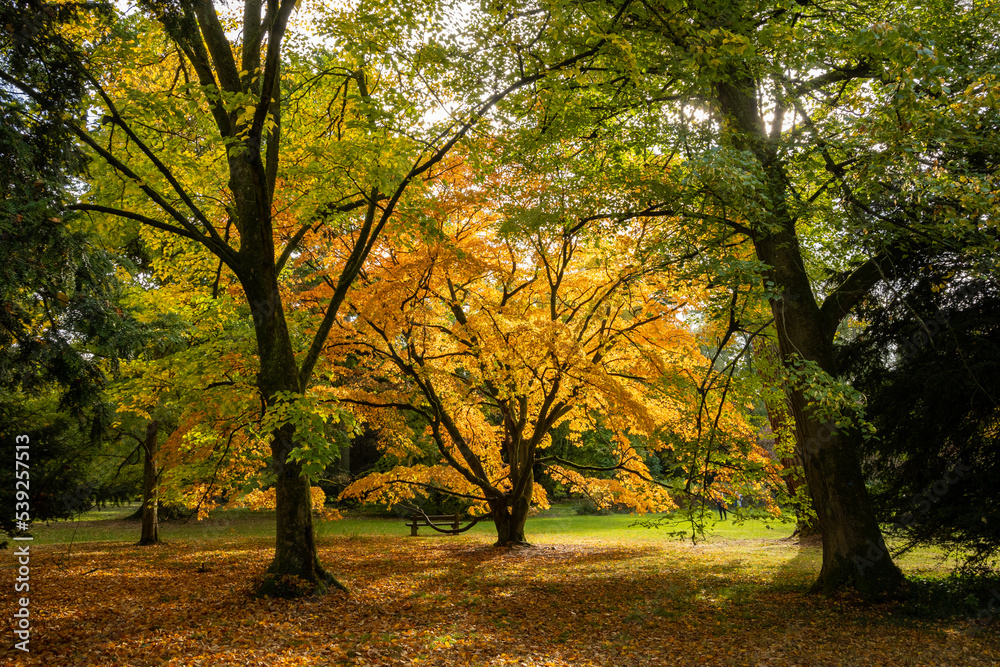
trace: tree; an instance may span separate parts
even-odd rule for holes
[[[427,466],[410,438],[399,438],[391,453],[403,463],[387,472],[368,475],[350,486],[343,495],[393,502],[414,497],[414,489],[433,489],[466,498],[487,511],[496,525],[498,547],[526,543],[524,525],[531,504],[548,505],[535,477],[541,470],[573,490],[587,494],[600,507],[622,504],[643,512],[662,511],[676,506],[668,491],[684,492],[653,477],[642,453],[684,446],[698,437],[691,416],[700,405],[693,377],[707,363],[681,318],[691,313],[697,296],[675,290],[664,267],[638,264],[634,253],[658,212],[654,206],[633,211],[618,193],[605,201],[605,209],[581,211],[582,203],[599,201],[601,193],[583,192],[572,169],[537,177],[512,167],[482,184],[468,183],[457,166],[430,205],[424,238],[380,249],[378,264],[365,271],[363,283],[348,296],[352,316],[331,343],[331,356],[350,354],[362,360],[356,370],[342,365],[336,396],[367,410],[399,410],[421,417],[434,452]],[[612,462],[604,467],[581,463],[551,450],[552,430],[567,424],[571,450],[597,444]],[[749,441],[751,432],[739,411],[727,404],[715,421],[731,439]],[[518,210],[522,219],[514,226],[506,215]],[[609,436],[603,443],[591,437],[600,430]],[[508,187],[520,196],[504,202]]]
[[[158,485],[159,471],[157,467],[158,439],[160,428],[160,422],[152,419],[147,426],[145,437],[142,443],[143,465],[142,523],[139,545],[151,545],[159,542],[158,501],[159,503]]]
[[[82,23],[77,30],[35,41],[35,51],[57,51],[78,65],[92,94],[91,107],[103,114],[100,128],[66,119],[67,126],[96,159],[91,188],[74,209],[92,214],[96,225],[106,225],[109,218],[143,226],[145,235],[165,245],[197,248],[203,255],[197,264],[175,268],[209,276],[212,261],[219,267],[202,289],[234,280],[252,314],[259,366],[256,384],[267,410],[288,416],[276,407],[304,395],[348,289],[407,193],[433,176],[432,169],[505,97],[595,54],[597,47],[563,55],[562,50],[539,51],[516,73],[491,71],[490,52],[507,52],[507,45],[491,30],[488,46],[463,44],[442,28],[442,7],[364,4],[351,10],[324,10],[311,25],[337,41],[337,52],[298,45],[289,27],[296,0],[246,1],[241,17],[221,14],[210,1],[150,2],[140,14],[117,15],[111,27]],[[318,590],[335,581],[318,562],[310,515],[309,481],[302,473],[308,450],[292,422],[271,420],[271,461],[277,492],[276,554],[260,591],[276,592],[285,576],[297,577]],[[348,260],[331,279],[336,286],[317,320],[301,331],[291,331],[282,274],[290,259],[305,251],[303,239],[321,240],[323,230],[350,228]],[[46,93],[8,70],[2,80],[42,102]],[[518,29],[546,32],[545,19],[531,14],[503,22]],[[424,123],[423,112],[435,107],[450,114],[441,123]],[[444,66],[450,62],[468,65],[457,73]],[[279,214],[284,211],[294,227],[282,226]],[[484,12],[485,22],[500,20]]]
[[[201,519],[209,509],[219,506],[219,497],[235,497],[256,486],[265,466],[260,451],[264,437],[253,425],[262,410],[254,387],[253,328],[239,313],[238,303],[231,290],[213,295],[200,292],[198,281],[186,280],[156,246],[142,244],[143,266],[130,278],[127,300],[130,309],[150,332],[145,346],[120,367],[119,375],[107,390],[117,407],[114,428],[119,437],[135,444],[135,451],[143,460],[143,542],[154,533],[155,508],[162,504],[173,512],[192,510]],[[183,265],[188,257],[175,250],[171,260]]]
[[[961,243],[996,205],[979,193],[990,190],[991,177],[935,169],[947,142],[973,142],[973,109],[994,108],[997,88],[981,59],[997,17],[991,4],[968,7],[946,2],[910,7],[872,2],[832,10],[818,2],[720,4],[709,0],[677,6],[670,3],[591,4],[566,10],[565,22],[606,38],[608,58],[565,88],[561,99],[583,94],[592,108],[590,137],[676,158],[656,191],[674,192],[693,235],[706,234],[751,244],[761,264],[759,278],[771,301],[780,355],[790,381],[788,395],[807,482],[824,544],[823,566],[813,590],[828,592],[846,584],[872,595],[894,591],[903,578],[885,549],[858,459],[855,440],[864,433],[852,390],[836,376],[834,339],[841,323],[909,243],[929,237]],[[608,28],[609,17],[625,12],[621,30]],[[822,398],[837,394],[839,407]]]
[[[121,499],[133,490],[129,480],[119,479],[100,463],[112,446],[107,441],[110,408],[103,390],[121,359],[128,358],[145,333],[140,325],[122,307],[122,288],[113,273],[128,259],[103,252],[96,237],[78,230],[68,205],[73,187],[87,164],[59,119],[79,114],[83,87],[77,72],[60,54],[32,50],[33,41],[53,38],[74,9],[54,10],[33,1],[0,6],[0,24],[10,27],[0,33],[0,67],[7,75],[31,78],[45,95],[39,100],[24,97],[6,83],[0,86],[0,158],[5,166],[0,177],[0,237],[5,261],[0,266],[0,444],[6,460],[13,460],[15,437],[27,437],[30,445],[30,515],[33,520],[64,518],[89,508],[93,502]],[[4,468],[4,501],[13,508],[14,468]],[[5,514],[0,527],[9,532],[14,529],[14,514]]]
[[[996,511],[985,499],[990,497],[1000,468],[1000,450],[996,428],[1000,367],[1000,323],[996,322],[1000,298],[993,259],[975,259],[974,251],[967,253],[914,252],[897,269],[895,278],[880,283],[857,313],[868,325],[837,351],[845,371],[868,398],[867,410],[880,435],[865,442],[862,461],[880,519],[897,535],[905,539],[904,549],[923,543],[947,547],[968,569],[987,569],[994,564],[1000,540]]]
[[[863,467],[871,487],[879,516],[895,535],[905,538],[904,548],[932,542],[947,547],[971,570],[995,565],[997,543],[996,522],[981,502],[989,493],[998,465],[994,423],[997,407],[997,330],[995,314],[997,294],[996,174],[1000,161],[1000,96],[994,75],[1000,55],[993,44],[999,18],[996,3],[979,4],[922,18],[919,28],[925,31],[938,80],[902,88],[904,134],[895,147],[913,168],[886,170],[878,182],[881,191],[895,198],[912,193],[904,208],[913,239],[859,302],[854,335],[844,337],[837,352],[842,369],[865,394],[878,437],[862,443]]]

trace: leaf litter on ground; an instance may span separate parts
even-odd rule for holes
[[[611,542],[573,537],[525,548],[495,549],[484,535],[453,537],[330,537],[319,548],[322,560],[351,590],[295,600],[253,598],[251,592],[271,559],[271,544],[261,539],[238,539],[210,545],[179,542],[143,548],[115,543],[38,547],[32,551],[31,653],[14,650],[10,640],[0,647],[0,662],[19,665],[127,665],[131,667],[183,665],[553,665],[884,665],[1000,665],[1000,639],[995,627],[967,617],[930,620],[901,616],[898,604],[865,605],[848,595],[826,598],[805,594],[820,560],[818,550],[781,540],[717,540],[699,545],[647,539]],[[7,615],[3,636],[12,637],[12,619]]]

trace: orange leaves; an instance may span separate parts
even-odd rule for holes
[[[580,494],[591,500],[598,509],[626,508],[640,514],[664,512],[677,508],[667,489],[647,481],[651,476],[642,461],[637,458],[611,478],[586,477],[574,470],[558,465],[549,466],[548,471],[555,479],[566,485],[571,492]]]
[[[664,538],[661,533],[634,528],[616,544],[602,530],[553,539],[536,548],[492,549],[485,535],[408,539],[401,521],[385,521],[398,532],[392,536],[320,537],[319,558],[342,566],[351,595],[336,593],[293,601],[251,598],[249,592],[271,558],[269,540],[243,538],[194,544],[173,541],[147,550],[108,542],[32,548],[32,653],[15,653],[11,641],[0,644],[0,664],[151,667],[155,665],[287,667],[303,665],[450,665],[615,666],[626,667],[720,665],[938,665],[989,666],[1000,662],[1000,640],[995,632],[971,632],[974,622],[966,618],[932,620],[902,616],[894,605],[859,606],[848,599],[804,595],[821,550],[774,539],[711,540],[697,547]]]
[[[263,491],[256,489],[248,493],[241,498],[230,502],[226,507],[239,507],[253,510],[274,509],[276,501],[276,489],[272,487]],[[311,502],[313,513],[320,518],[327,520],[334,520],[342,518],[338,509],[325,507],[326,495],[322,488],[313,486],[310,490]]]
[[[355,499],[370,503],[383,503],[390,506],[412,502],[421,496],[421,492],[429,488],[442,488],[463,494],[477,494],[479,489],[462,476],[455,468],[447,465],[430,466],[417,464],[406,466],[398,466],[385,473],[377,472],[369,474],[351,483],[341,494],[341,499]],[[473,503],[470,509],[471,514],[481,514],[487,511],[485,503]]]
[[[650,481],[652,475],[635,449],[640,440],[646,453],[699,439],[694,415],[700,408],[697,380],[707,363],[684,317],[704,296],[692,289],[680,294],[666,270],[649,271],[636,256],[649,223],[640,218],[569,210],[558,216],[523,210],[509,215],[541,216],[516,233],[504,215],[518,206],[505,198],[508,189],[486,189],[469,179],[468,168],[458,168],[426,204],[428,231],[419,242],[386,242],[373,252],[365,272],[348,297],[352,313],[330,339],[328,365],[339,396],[366,419],[371,410],[402,410],[427,425],[420,439],[437,447],[436,455],[402,443],[394,449],[401,467],[354,484],[346,493],[353,498],[371,495],[383,501],[412,497],[414,490],[386,491],[387,485],[425,485],[465,494],[495,497],[515,487],[550,443],[549,430],[568,420],[574,432],[609,430],[605,453],[618,463],[615,477],[589,481],[563,466],[557,470],[575,492],[594,494],[600,504],[620,503],[646,512],[674,507],[668,493]],[[719,422],[738,431],[741,417],[729,409]],[[456,469],[451,478],[440,475],[447,465]],[[545,195],[526,191],[526,201]],[[579,448],[579,437],[567,443]],[[546,188],[544,179],[532,187]]]

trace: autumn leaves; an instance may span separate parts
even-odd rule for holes
[[[495,519],[500,543],[524,541],[524,522],[530,505],[547,507],[547,495],[534,476],[544,474],[569,492],[586,495],[599,507],[626,506],[641,512],[658,512],[676,507],[665,483],[650,471],[649,461],[677,446],[698,447],[692,411],[700,408],[694,379],[703,377],[707,361],[698,348],[699,338],[682,319],[699,308],[701,293],[678,290],[667,271],[652,270],[635,260],[652,220],[631,218],[628,209],[580,209],[552,196],[557,187],[540,179],[513,204],[493,194],[505,188],[481,188],[476,172],[458,162],[424,203],[428,218],[424,239],[406,242],[387,234],[348,297],[351,310],[331,336],[327,361],[333,396],[354,409],[360,422],[382,411],[407,415],[408,436],[383,439],[384,459],[396,465],[357,480],[344,491],[344,497],[395,504],[432,489],[464,499],[474,514],[488,513]],[[751,429],[737,407],[724,401],[725,427],[752,439]],[[505,232],[513,216],[537,221],[518,233]],[[557,452],[552,446],[552,429],[562,424],[569,435]],[[593,457],[596,442],[601,463]]]

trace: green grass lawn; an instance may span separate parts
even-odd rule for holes
[[[206,664],[275,667],[326,665],[498,665],[579,666],[812,665],[1000,665],[1000,637],[976,616],[987,604],[979,599],[946,609],[934,598],[867,605],[849,593],[824,598],[804,594],[820,569],[821,548],[787,539],[793,526],[756,520],[711,522],[704,540],[677,539],[668,528],[650,529],[637,524],[642,517],[577,515],[572,504],[560,504],[529,519],[526,532],[535,549],[493,549],[494,527],[485,521],[457,537],[428,532],[412,539],[402,519],[373,517],[347,511],[344,520],[316,522],[319,558],[351,591],[293,600],[255,599],[251,594],[273,556],[274,513],[243,510],[217,511],[204,521],[167,521],[161,526],[162,546],[137,547],[140,522],[123,520],[135,507],[109,508],[69,521],[34,526],[31,556],[33,654],[22,656],[0,643],[0,665],[126,665],[133,667]],[[923,550],[899,561],[906,574],[942,576],[948,571],[934,550]],[[10,617],[0,629],[10,636]]]
[[[640,516],[627,514],[578,515],[575,503],[560,503],[529,518],[525,531],[530,541],[569,538],[655,542],[679,539],[669,533],[690,528],[687,524],[675,524],[652,528],[640,525],[665,515]],[[126,520],[138,507],[137,502],[129,505],[92,510],[72,520],[34,524],[33,533],[36,544],[62,544],[78,542],[137,542],[140,523],[136,520]],[[228,536],[271,538],[274,533],[274,511],[254,511],[242,509],[223,509],[212,512],[207,520],[177,519],[160,522],[160,535],[163,540],[197,541],[224,538]],[[345,511],[343,519],[331,521],[316,520],[317,537],[352,536],[409,536],[404,519],[375,517],[359,512]],[[724,522],[709,521],[707,539],[782,539],[791,535],[793,524],[755,520],[738,523],[731,518]],[[464,535],[486,537],[494,534],[493,524],[484,520]],[[428,528],[421,528],[421,536],[440,537]]]
[[[651,521],[665,515],[581,515],[576,513],[577,502],[562,502],[540,512],[528,519],[525,532],[530,542],[541,544],[594,543],[618,543],[638,545],[655,545],[690,542],[691,527],[678,515],[675,522],[665,521],[658,527],[648,527]],[[254,511],[242,509],[221,509],[211,513],[208,519],[178,519],[160,522],[161,540],[195,544],[252,539],[273,541],[275,527],[273,511]],[[37,545],[69,545],[96,542],[135,543],[139,536],[139,521],[124,519],[137,509],[138,503],[123,506],[107,507],[88,512],[73,520],[35,524],[33,534]],[[777,542],[791,537],[795,524],[761,519],[737,520],[731,513],[726,521],[717,521],[717,515],[709,512],[705,535],[696,541],[695,547],[726,544],[732,541],[754,541]],[[410,538],[404,519],[375,517],[348,509],[343,519],[331,521],[317,520],[315,526],[317,539],[380,537]],[[933,548],[915,549],[897,560],[909,575],[942,576],[950,571],[941,551]],[[485,520],[460,536],[446,536],[422,527],[420,540],[471,540],[487,542],[495,537],[493,524]],[[822,559],[818,546],[804,546],[790,568],[807,572],[817,572]],[[677,537],[677,531],[686,531],[688,538]]]

